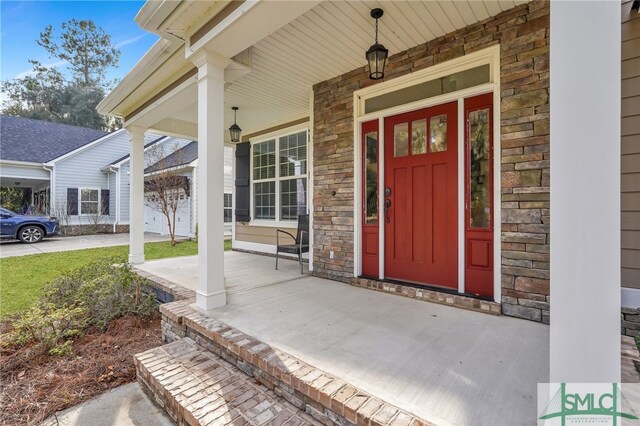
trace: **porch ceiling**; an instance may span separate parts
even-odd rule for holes
[[[274,125],[309,116],[311,87],[315,84],[366,65],[364,53],[373,41],[373,20],[369,15],[371,8],[380,7],[386,11],[380,22],[380,40],[389,50],[392,55],[492,16],[527,1],[510,1],[411,1],[399,2],[377,1],[330,1],[322,2],[294,20],[253,45],[250,50],[251,72],[228,85],[225,95],[226,114],[224,119],[228,126],[234,121],[230,106],[239,106],[238,122],[246,135]],[[188,93],[180,97],[191,100],[169,108],[170,114],[156,118],[161,121],[167,118],[193,124],[197,121],[197,94],[195,90],[196,78],[192,77],[188,86],[182,89]],[[231,25],[243,26],[243,16]],[[172,31],[177,32],[174,24]]]

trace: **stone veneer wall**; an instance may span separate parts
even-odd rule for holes
[[[537,1],[518,6],[493,17],[391,56],[385,70],[386,81],[496,44],[500,44],[501,70],[501,123],[502,233],[502,308],[504,314],[549,323],[549,56],[549,3]],[[362,67],[314,86],[314,213],[314,275],[345,281],[351,279],[354,263],[354,234],[353,91],[375,84]],[[335,252],[334,259],[330,259],[330,250]]]
[[[628,308],[622,307],[621,312],[621,334],[626,336],[635,337],[640,335],[640,309]]]

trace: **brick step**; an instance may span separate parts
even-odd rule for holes
[[[202,349],[191,339],[185,338],[163,346],[149,350],[134,357],[138,380],[144,390],[180,425],[270,425],[274,426],[321,425],[317,421],[271,391],[257,383],[235,367],[208,351]]]
[[[280,350],[266,344],[218,320],[205,315],[192,308],[189,301],[179,301],[161,305],[163,337],[168,341],[178,340],[186,336],[240,369],[299,409],[304,411],[325,425],[352,426],[419,426],[432,424],[404,410],[394,406],[340,379]]]

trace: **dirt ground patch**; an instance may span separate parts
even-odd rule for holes
[[[135,380],[135,369],[132,355],[163,344],[161,334],[159,313],[149,318],[142,318],[130,316],[111,321],[106,331],[91,329],[73,344],[74,356],[62,357],[49,355],[45,352],[30,347],[14,348],[0,346],[0,425],[13,425],[38,424],[48,417],[59,411],[94,397],[118,386]]]

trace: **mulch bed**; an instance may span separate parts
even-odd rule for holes
[[[106,331],[91,329],[73,344],[74,356],[62,357],[49,355],[32,347],[13,348],[0,346],[0,425],[13,425],[38,424],[48,417],[59,411],[94,397],[120,385],[134,381],[136,375],[132,355],[163,344],[160,325],[160,315],[156,314],[149,318],[124,317],[111,322]]]

